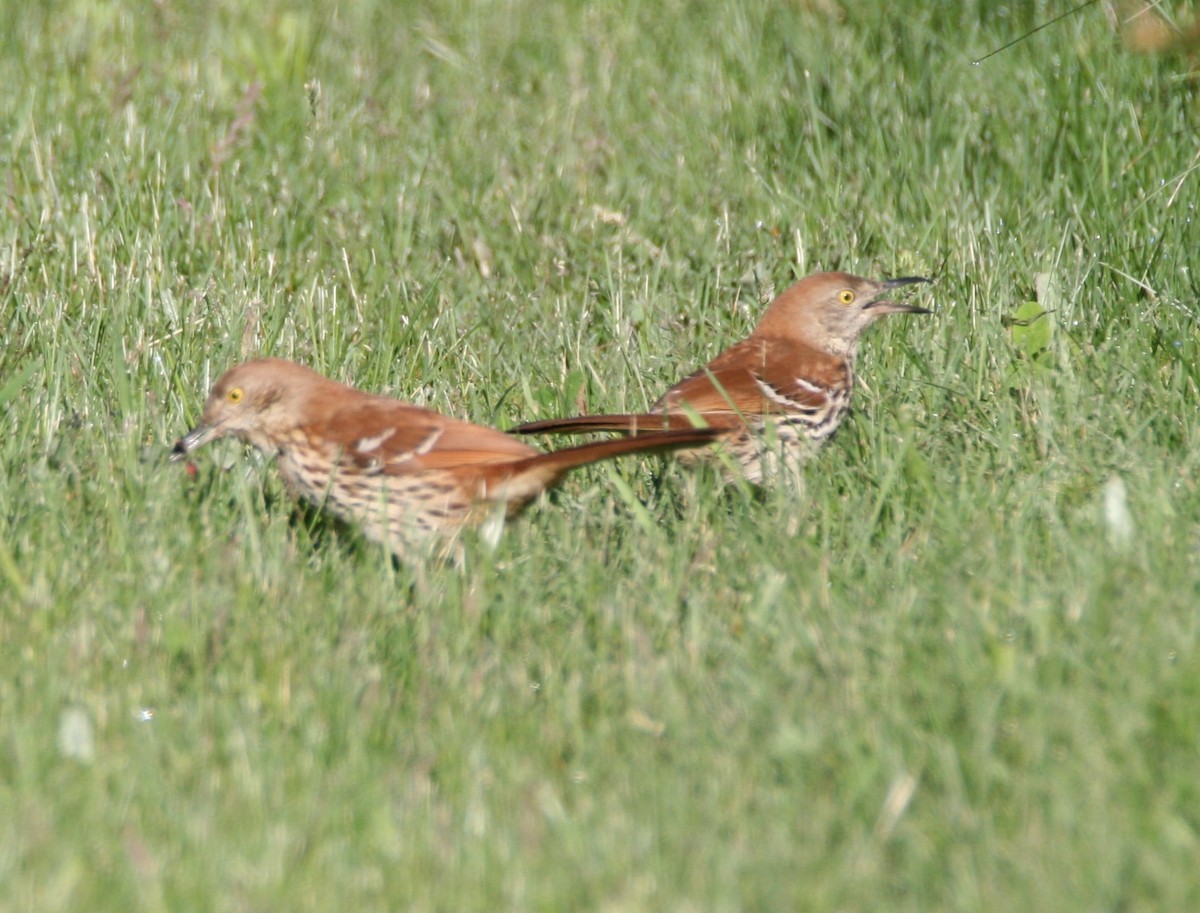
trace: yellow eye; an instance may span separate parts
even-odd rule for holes
[[[239,387],[232,388],[234,389],[229,390],[226,396],[227,401],[234,404],[238,403],[243,399],[244,395],[243,389]]]
[[[854,292],[848,289],[845,289],[839,292],[838,297],[839,301],[844,305],[849,305],[855,300],[855,296]]]

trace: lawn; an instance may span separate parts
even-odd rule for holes
[[[1095,2],[979,62],[1074,3],[611,2],[101,3],[0,3],[0,670],[0,908],[9,911],[927,911],[1200,909],[1200,396],[1200,163],[1195,58],[1136,52],[1121,40],[1114,3]],[[644,410],[670,384],[746,333],[773,294],[815,269],[936,278],[912,297],[935,313],[889,319],[864,339],[853,415],[808,470],[806,491],[753,491],[654,457],[584,469],[512,523],[495,551],[468,536],[463,563],[399,564],[353,531],[293,505],[272,466],[233,441],[198,452],[194,477],[166,459],[171,442],[197,421],[208,387],[226,367],[258,354],[296,359],[338,379],[497,427],[574,411]]]

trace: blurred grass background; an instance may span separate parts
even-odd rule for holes
[[[1197,267],[1197,79],[1186,54],[1134,54],[1118,37],[1130,9],[1097,2],[974,66],[974,62],[1069,8],[1063,3],[660,2],[259,4],[3,0],[0,48],[0,669],[0,906],[7,910],[803,910],[1194,909],[1200,901],[1198,739]],[[808,472],[808,497],[748,493],[652,460],[586,471],[512,525],[495,554],[469,543],[467,567],[397,568],[379,549],[292,506],[272,469],[233,443],[211,449],[193,480],[165,460],[166,446],[196,420],[209,384],[230,364],[259,353],[294,358],[339,379],[498,426],[569,411],[638,409],[751,326],[768,298],[804,273],[834,268],[870,275],[935,274],[931,317],[890,320],[866,340],[854,415]]]

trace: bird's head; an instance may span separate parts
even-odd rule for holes
[[[206,402],[200,424],[177,441],[172,450],[172,459],[179,459],[204,444],[221,437],[235,436],[266,453],[272,452],[279,436],[295,427],[305,413],[305,406],[314,393],[325,386],[336,385],[307,368],[282,359],[264,358],[240,364],[226,371],[216,382]]]
[[[904,277],[878,281],[839,272],[825,272],[811,275],[787,289],[768,308],[756,329],[756,333],[795,339],[820,350],[839,355],[851,355],[855,350],[861,333],[870,325],[884,315],[899,313],[930,313],[926,308],[886,299],[884,294],[899,287],[932,281],[922,277]]]

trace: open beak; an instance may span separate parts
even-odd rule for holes
[[[897,313],[907,313],[926,314],[931,313],[929,309],[900,302],[883,299],[873,301],[864,306],[864,310],[871,310],[880,314]],[[882,281],[882,292],[909,285],[932,282],[927,277],[899,277]]]
[[[175,443],[171,451],[171,461],[177,461],[182,460],[193,450],[207,443],[218,435],[218,427],[210,425],[200,425],[183,436]]]

